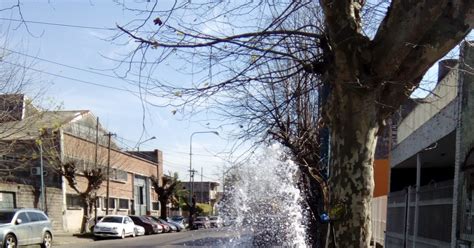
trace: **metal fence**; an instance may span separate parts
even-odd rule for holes
[[[396,247],[428,247],[450,247],[451,237],[452,208],[453,186],[453,180],[432,184],[420,187],[419,198],[419,212],[418,221],[415,222],[415,207],[416,191],[415,187],[410,187],[403,191],[393,192],[389,194],[387,208],[387,221],[385,243],[387,248]],[[418,234],[416,238],[416,246],[413,246],[414,237],[415,223],[418,224]]]

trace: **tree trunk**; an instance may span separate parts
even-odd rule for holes
[[[333,237],[331,241],[333,247],[342,248],[360,248],[369,247],[371,236],[371,221],[370,216],[372,195],[374,186],[373,175],[373,160],[377,138],[378,124],[376,116],[375,92],[364,89],[342,89],[342,87],[335,87],[330,98],[330,111],[338,114],[333,114],[330,120],[331,124],[331,161],[329,185],[330,189],[330,209],[329,213],[332,220]]]
[[[160,214],[162,219],[166,220],[167,218],[167,207],[166,209],[167,200],[165,199],[159,199],[160,205]]]
[[[325,206],[327,200],[324,194],[323,185],[315,179],[313,175],[310,172],[308,166],[300,166],[301,177],[298,185],[301,192],[302,192],[305,199],[303,209],[308,209],[305,212],[305,216],[307,220],[306,227],[306,240],[310,247],[316,248],[325,247],[325,240],[324,238],[327,231],[327,224],[321,222],[319,218],[321,213],[327,210]]]
[[[88,201],[84,199],[83,202],[83,216],[80,231],[82,233],[86,233],[87,231],[87,226],[89,219],[89,213],[90,205],[89,201]]]

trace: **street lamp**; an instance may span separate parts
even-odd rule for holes
[[[144,143],[151,140],[156,139],[155,135],[154,137],[153,135],[152,137],[143,141],[138,143],[137,146],[137,151],[139,151],[139,146]]]
[[[219,136],[219,133],[216,131],[199,131],[197,132],[193,132],[190,136],[190,153],[189,151],[190,159],[190,165],[189,169],[190,173],[190,179],[189,183],[191,188],[191,192],[189,196],[189,204],[192,205],[192,197],[194,193],[194,186],[192,180],[193,176],[192,161],[192,140],[194,135],[197,134],[210,133]],[[190,217],[189,215],[190,222],[188,223],[192,224],[192,212],[190,211]],[[193,209],[190,206],[190,210]]]

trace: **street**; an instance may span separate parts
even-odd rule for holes
[[[66,248],[99,247],[103,248],[106,247],[159,247],[166,246],[170,247],[187,246],[224,247],[252,247],[252,236],[249,232],[241,231],[236,231],[228,229],[205,229],[203,230],[190,231],[175,233],[157,234],[155,235],[141,236],[133,238],[129,237],[125,239],[109,239],[101,240],[85,243],[61,245],[56,247]]]

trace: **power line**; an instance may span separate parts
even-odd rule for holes
[[[139,92],[132,91],[127,89],[110,86],[105,85],[88,81],[83,80],[57,74],[29,67],[23,65],[10,62],[6,61],[1,61],[4,63],[11,64],[9,65],[17,66],[30,70],[61,78],[70,80],[82,83],[96,86],[111,89],[117,90],[121,91],[135,94],[139,94]]]
[[[20,19],[6,18],[0,17],[0,20],[11,21],[24,23],[39,24],[53,26],[65,27],[74,28],[88,29],[101,30],[114,31],[118,31],[118,29],[116,28],[99,27],[89,26],[79,25],[60,23],[46,22],[40,21],[24,20]]]
[[[5,48],[2,48],[3,50],[23,56],[31,58],[37,60],[57,65],[72,69],[94,74],[98,75],[115,79],[120,79],[129,82],[140,84],[140,82],[135,80],[128,79],[113,75],[103,73],[91,70],[78,67],[64,64],[64,63],[57,62],[50,60],[27,54],[9,49]]]

